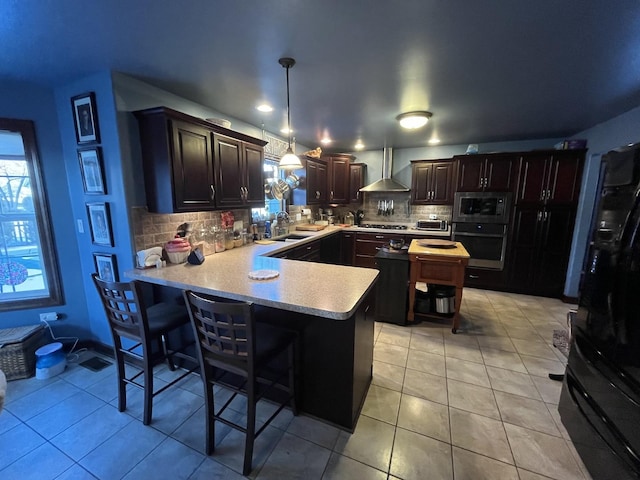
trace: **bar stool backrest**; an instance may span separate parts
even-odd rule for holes
[[[254,339],[255,335],[255,325],[253,319],[253,304],[244,302],[220,302],[210,299],[203,298],[190,292],[185,292],[185,297],[190,313],[195,333],[205,361],[214,366],[225,366],[234,365],[246,371],[255,355]]]
[[[147,337],[149,328],[146,316],[146,310],[140,285],[136,281],[128,282],[112,282],[101,280],[95,272],[92,276],[100,296],[108,321],[113,332],[121,336],[134,340],[139,340]]]

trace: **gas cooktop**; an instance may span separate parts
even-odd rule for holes
[[[406,230],[409,228],[405,225],[397,224],[372,224],[367,223],[359,225],[359,227],[364,228],[376,228],[380,229],[401,230]]]

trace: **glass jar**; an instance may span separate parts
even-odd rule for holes
[[[216,253],[225,251],[226,247],[225,242],[225,232],[220,228],[214,228],[214,248]]]
[[[234,236],[233,229],[231,228],[227,228],[224,233],[225,242],[225,246],[226,250],[234,248]]]

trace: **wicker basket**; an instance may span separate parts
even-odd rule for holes
[[[35,351],[46,342],[44,336],[45,333],[43,325],[32,325],[30,326],[19,327],[4,329],[0,329],[0,368],[4,373],[8,381],[13,380],[31,377],[35,374]]]

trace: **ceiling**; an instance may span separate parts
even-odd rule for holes
[[[94,0],[3,0],[0,4],[0,78],[54,87],[106,69],[122,72],[240,120],[277,133],[286,121],[286,73],[277,60],[286,55],[298,61],[290,71],[292,125],[296,142],[314,148],[325,133],[334,140],[324,151],[353,151],[354,142],[360,137],[368,150],[389,146],[397,148],[425,146],[430,138],[438,137],[443,145],[563,137],[567,137],[640,105],[640,3],[636,0],[544,0],[534,1],[408,0]],[[402,132],[395,119],[400,112],[425,109],[434,113],[430,123],[420,131]],[[276,110],[267,115],[254,109],[260,101],[269,101]]]

